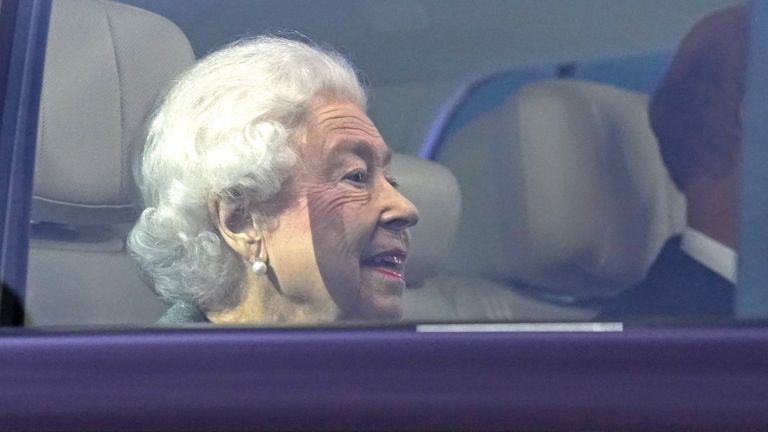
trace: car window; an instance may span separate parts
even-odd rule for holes
[[[766,2],[757,0],[747,17],[737,1],[553,1],[465,2],[207,1],[119,3],[96,0],[1,0],[0,7],[0,323],[3,327],[0,418],[12,430],[196,429],[302,429],[637,430],[765,429],[765,329],[764,172],[765,36]],[[673,175],[661,142],[674,143],[685,168]],[[723,291],[690,266],[727,281],[737,267],[737,283]],[[365,273],[391,281],[406,280],[401,297],[398,283],[347,283]],[[173,229],[136,231],[142,217],[167,222]],[[261,295],[270,283],[302,310]],[[207,57],[232,40],[269,32],[276,37],[251,39]],[[672,272],[653,270],[672,245]],[[714,213],[701,213],[727,193],[733,203]],[[663,290],[641,281],[660,275],[672,282]],[[293,85],[251,85],[270,77]],[[745,20],[749,23],[749,45],[742,41]],[[291,97],[264,99],[264,91]],[[211,116],[190,122],[189,112]],[[362,250],[355,268],[347,258]],[[199,147],[183,146],[190,134]],[[741,199],[731,198],[738,179]],[[310,91],[323,82],[322,97]],[[223,250],[236,261],[217,259]]]
[[[434,323],[555,323],[623,322],[640,325],[727,322],[735,317],[742,149],[750,16],[748,5],[729,0],[663,2],[469,1],[122,1],[81,0],[53,3],[40,105],[24,306],[27,326],[127,326],[231,324],[293,326]],[[328,82],[315,57],[331,63]]]

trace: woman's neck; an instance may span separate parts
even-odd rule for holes
[[[223,311],[206,313],[207,318],[212,322],[218,324],[307,324],[328,323],[338,320],[338,311],[334,308],[320,308],[316,305],[303,300],[284,296],[267,278],[249,273],[244,282],[243,297],[239,305]]]

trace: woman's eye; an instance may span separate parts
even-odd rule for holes
[[[386,178],[389,184],[396,189],[397,189],[401,186],[400,185],[396,178],[390,176]]]
[[[360,185],[366,184],[368,181],[368,174],[363,171],[356,171],[349,174],[344,177],[344,179],[350,182]]]

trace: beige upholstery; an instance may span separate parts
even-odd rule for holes
[[[453,275],[444,264],[452,248],[461,211],[461,196],[456,179],[451,172],[439,164],[409,156],[394,154],[392,162],[392,172],[400,184],[400,191],[418,207],[421,221],[411,229],[411,246],[406,278],[409,289],[405,292],[403,306],[403,320],[408,321],[489,321],[584,320],[593,317],[596,311],[590,308],[572,308],[550,303],[522,294],[509,284],[501,284],[479,277]]]
[[[600,84],[567,80],[553,80],[530,84],[511,97],[504,106],[475,120],[459,131],[442,151],[440,161],[456,174],[464,197],[462,217],[449,265],[461,273],[485,276],[495,280],[521,283],[546,296],[565,298],[570,300],[606,296],[633,284],[642,278],[667,237],[681,229],[684,222],[684,199],[671,183],[663,166],[646,114],[647,96]]]
[[[176,74],[189,65],[193,57],[188,41],[178,28],[164,18],[133,7],[96,0],[69,0],[61,2],[54,2],[47,48],[36,164],[33,219],[72,218],[63,222],[84,226],[83,217],[92,217],[95,213],[113,215],[121,214],[107,211],[131,208],[133,201],[130,168],[132,141],[142,139],[141,128],[158,94]],[[39,214],[41,207],[50,210],[43,215]]]
[[[124,233],[137,214],[131,169],[132,154],[140,149],[143,138],[143,124],[158,97],[174,77],[191,64],[195,58],[187,39],[175,25],[164,18],[133,7],[99,0],[68,0],[53,2],[44,76],[32,213],[33,225],[29,264],[26,307],[28,324],[47,325],[59,324],[138,323],[154,321],[164,308],[158,299],[138,278],[132,260],[125,254]]]
[[[596,316],[599,311],[595,306],[581,305],[576,306],[546,301],[541,298],[521,290],[515,284],[502,284],[479,277],[442,273],[426,280],[419,289],[410,289],[405,292],[403,304],[403,320],[407,322],[448,322],[505,321],[520,322],[553,321],[581,321],[590,320]]]
[[[461,209],[461,197],[456,179],[445,167],[433,162],[400,154],[394,154],[391,164],[391,172],[400,185],[400,190],[419,210],[420,222],[410,229],[411,243],[406,278],[409,286],[421,286],[426,278],[436,275],[439,270],[438,265],[443,262],[452,248]]]

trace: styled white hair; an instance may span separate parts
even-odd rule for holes
[[[128,238],[129,250],[152,281],[156,292],[168,302],[184,301],[207,311],[221,310],[235,305],[241,298],[241,286],[245,271],[242,259],[223,242],[209,214],[208,201],[217,199],[230,209],[268,216],[269,201],[276,199],[297,158],[292,147],[296,133],[301,127],[310,101],[319,96],[335,100],[350,101],[365,109],[366,96],[352,66],[338,53],[301,42],[275,37],[265,36],[237,42],[207,56],[179,78],[151,119],[138,182],[147,206]]]

